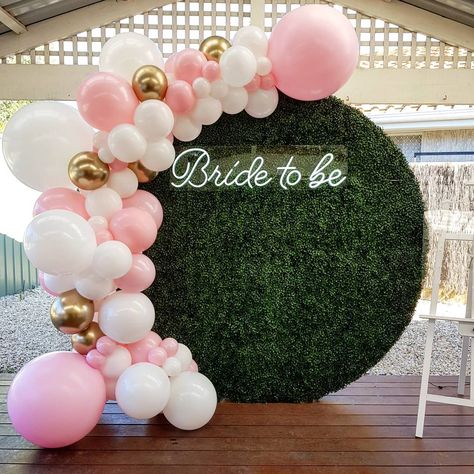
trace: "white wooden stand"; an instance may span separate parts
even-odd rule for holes
[[[436,320],[443,320],[457,322],[459,331],[463,339],[460,373],[458,380],[458,395],[465,396],[467,360],[470,344],[471,346],[471,381],[474,374],[474,344],[470,343],[474,334],[473,304],[474,266],[474,258],[471,257],[469,268],[469,278],[466,311],[464,317],[437,316],[436,314],[444,250],[446,240],[460,240],[473,242],[473,234],[467,234],[442,232],[439,236],[435,259],[432,283],[432,294],[429,315],[421,315],[420,317],[428,320],[428,325],[421,385],[416,430],[416,437],[422,438],[427,401],[474,407],[474,384],[471,382],[470,389],[469,398],[461,398],[430,394],[428,392],[435,324]]]

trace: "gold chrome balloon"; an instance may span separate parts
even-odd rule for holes
[[[219,62],[220,58],[225,51],[231,46],[230,42],[226,39],[222,37],[218,36],[211,36],[202,41],[200,45],[199,50],[205,55],[208,60],[213,60]]]
[[[135,73],[132,80],[133,89],[137,97],[141,102],[150,99],[163,100],[165,96],[168,87],[168,83],[166,75],[160,68],[152,65],[146,65],[139,68]]]
[[[92,322],[88,328],[78,333],[71,336],[72,348],[82,355],[86,355],[90,350],[95,349],[97,341],[100,337],[104,336],[104,334],[101,330],[97,322]]]
[[[158,174],[158,172],[150,170],[143,165],[140,161],[129,163],[128,168],[134,172],[138,179],[138,183],[147,183],[155,179]]]
[[[93,152],[82,152],[77,154],[70,160],[68,168],[69,177],[74,185],[83,190],[94,190],[99,188],[105,184],[108,180],[110,172],[108,165],[102,162],[99,158],[97,153]]]
[[[94,302],[83,297],[75,290],[69,290],[56,298],[51,307],[50,312],[52,322],[55,327],[65,334],[73,334],[78,333],[88,328],[93,319],[94,313]]]

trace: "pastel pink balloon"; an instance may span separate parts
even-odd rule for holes
[[[86,358],[87,363],[93,368],[98,369],[103,366],[106,360],[105,356],[95,349],[92,349],[87,353]]]
[[[134,343],[126,345],[126,347],[129,351],[132,357],[132,364],[143,362],[148,362],[148,355],[151,350],[158,347],[162,341],[161,337],[157,333],[150,331],[144,338]]]
[[[148,288],[153,282],[156,276],[156,272],[154,264],[146,255],[140,254],[134,254],[132,257],[132,265],[130,270],[123,276],[114,280],[116,286],[126,292],[137,293],[141,292]]]
[[[59,296],[59,294],[55,292],[54,292],[47,287],[44,280],[44,274],[42,271],[38,271],[38,278],[40,285],[44,291],[52,296],[56,296],[55,297]]]
[[[169,357],[171,357],[175,355],[177,351],[179,346],[177,341],[173,338],[166,338],[161,342],[160,347],[161,347],[165,349]]]
[[[98,72],[87,77],[83,82],[79,88],[76,98],[79,111],[83,118],[93,127],[101,130],[108,131],[120,124],[127,123],[133,123],[134,112],[139,102],[131,86],[125,79],[106,72]]]
[[[275,85],[275,79],[272,73],[270,73],[266,75],[261,77],[260,86],[263,90],[267,90],[272,89]]]
[[[185,114],[190,111],[194,107],[196,100],[192,86],[188,82],[181,80],[177,80],[169,85],[167,90],[165,99],[167,104],[175,114]]]
[[[112,354],[112,352],[114,352],[117,347],[117,343],[107,336],[102,336],[102,337],[98,339],[96,345],[96,349],[102,354],[106,356]]]
[[[357,64],[358,60],[359,48],[357,36],[350,22],[344,15],[333,8],[325,5],[306,5],[292,11],[284,16],[274,27],[269,40],[268,56],[272,63],[272,72],[275,78],[277,88],[290,97],[300,100],[317,100],[327,97],[335,92],[349,79]]]
[[[168,73],[173,73],[174,71],[174,65],[176,57],[178,53],[172,53],[167,59],[165,63],[165,72]]]
[[[166,350],[162,347],[156,347],[152,349],[151,349],[148,354],[148,362],[152,363],[159,366],[163,366],[163,365],[168,357]]]
[[[115,389],[117,381],[117,379],[108,378],[104,378],[106,389],[106,399],[109,400],[115,401]]]
[[[113,171],[120,171],[128,167],[128,163],[126,163],[117,159],[116,159],[109,164],[110,169]]]
[[[249,92],[253,92],[257,91],[260,87],[261,81],[261,79],[259,75],[255,75],[251,81],[246,85],[245,84],[245,89]]]
[[[71,352],[54,352],[37,357],[25,365],[15,377],[9,389],[7,402],[10,419],[16,431],[29,441],[41,447],[52,448],[66,446],[78,441],[91,431],[99,420],[106,401],[106,387],[101,373],[90,367],[82,355]]]
[[[203,53],[195,49],[188,48],[178,52],[174,60],[174,74],[176,79],[185,81],[191,84],[196,78],[200,77],[203,66],[207,61],[207,60]]]
[[[59,188],[51,188],[43,192],[36,201],[33,210],[33,217],[45,211],[59,209],[71,211],[87,219],[90,218],[85,208],[85,197],[78,192],[71,189],[58,187]]]
[[[161,204],[157,198],[152,194],[146,191],[142,190],[137,190],[132,196],[123,200],[123,208],[133,207],[138,208],[144,210],[150,214],[154,219],[158,229],[161,227],[163,220],[163,209]]]
[[[203,65],[202,70],[202,76],[210,82],[216,81],[215,80],[219,79],[220,75],[220,67],[218,63],[214,61],[208,61]]]
[[[105,242],[112,240],[114,240],[114,237],[110,231],[106,229],[101,229],[95,232],[95,233],[97,245],[99,245]]]
[[[149,248],[155,241],[157,234],[157,226],[152,216],[147,212],[141,209],[133,207],[129,207],[117,211],[111,218],[109,224],[109,228],[113,235],[115,240],[119,240],[128,246],[132,253],[139,253]]]
[[[171,133],[166,137],[171,143],[172,145],[174,141],[174,137],[172,133]]]
[[[188,368],[187,367],[187,371],[193,372],[197,372],[199,371],[197,363],[193,360],[192,361]]]

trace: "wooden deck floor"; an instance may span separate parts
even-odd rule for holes
[[[464,407],[430,404],[427,409],[425,439],[419,440],[414,438],[419,382],[419,377],[398,377],[366,376],[339,392],[313,404],[246,404],[220,403],[211,424],[195,432],[183,432],[172,427],[160,416],[148,422],[132,420],[122,414],[115,403],[108,403],[100,423],[88,437],[70,447],[56,450],[41,450],[22,439],[9,424],[5,400],[11,376],[0,374],[0,473],[32,472],[37,473],[140,473],[145,472],[162,473],[259,472],[266,473],[299,472],[334,474],[411,473],[474,474],[474,410]],[[430,387],[433,393],[454,394],[455,381],[454,377],[433,377],[433,381],[444,388]]]

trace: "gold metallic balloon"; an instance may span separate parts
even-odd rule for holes
[[[83,297],[75,290],[69,290],[56,298],[51,307],[50,312],[52,322],[57,329],[66,334],[74,334],[87,329],[93,320],[94,312],[94,302]]]
[[[168,87],[168,83],[166,75],[160,68],[152,65],[146,65],[139,68],[135,73],[132,80],[133,89],[137,97],[141,102],[150,99],[163,100],[165,96]]]
[[[140,161],[129,163],[128,168],[134,172],[138,179],[138,183],[147,183],[155,179],[158,174],[158,172],[150,170],[143,165]]]
[[[68,171],[70,179],[74,185],[83,190],[94,190],[99,188],[105,184],[108,180],[110,172],[108,165],[101,161],[96,152],[81,152],[74,156],[69,163]]]
[[[86,355],[90,350],[95,349],[97,341],[100,337],[104,336],[104,334],[101,330],[97,322],[92,322],[88,328],[78,333],[71,336],[72,348],[82,355]]]
[[[208,60],[213,60],[219,62],[220,58],[225,51],[231,46],[230,42],[226,39],[222,37],[218,36],[211,36],[202,41],[200,45],[199,50],[205,55]]]

